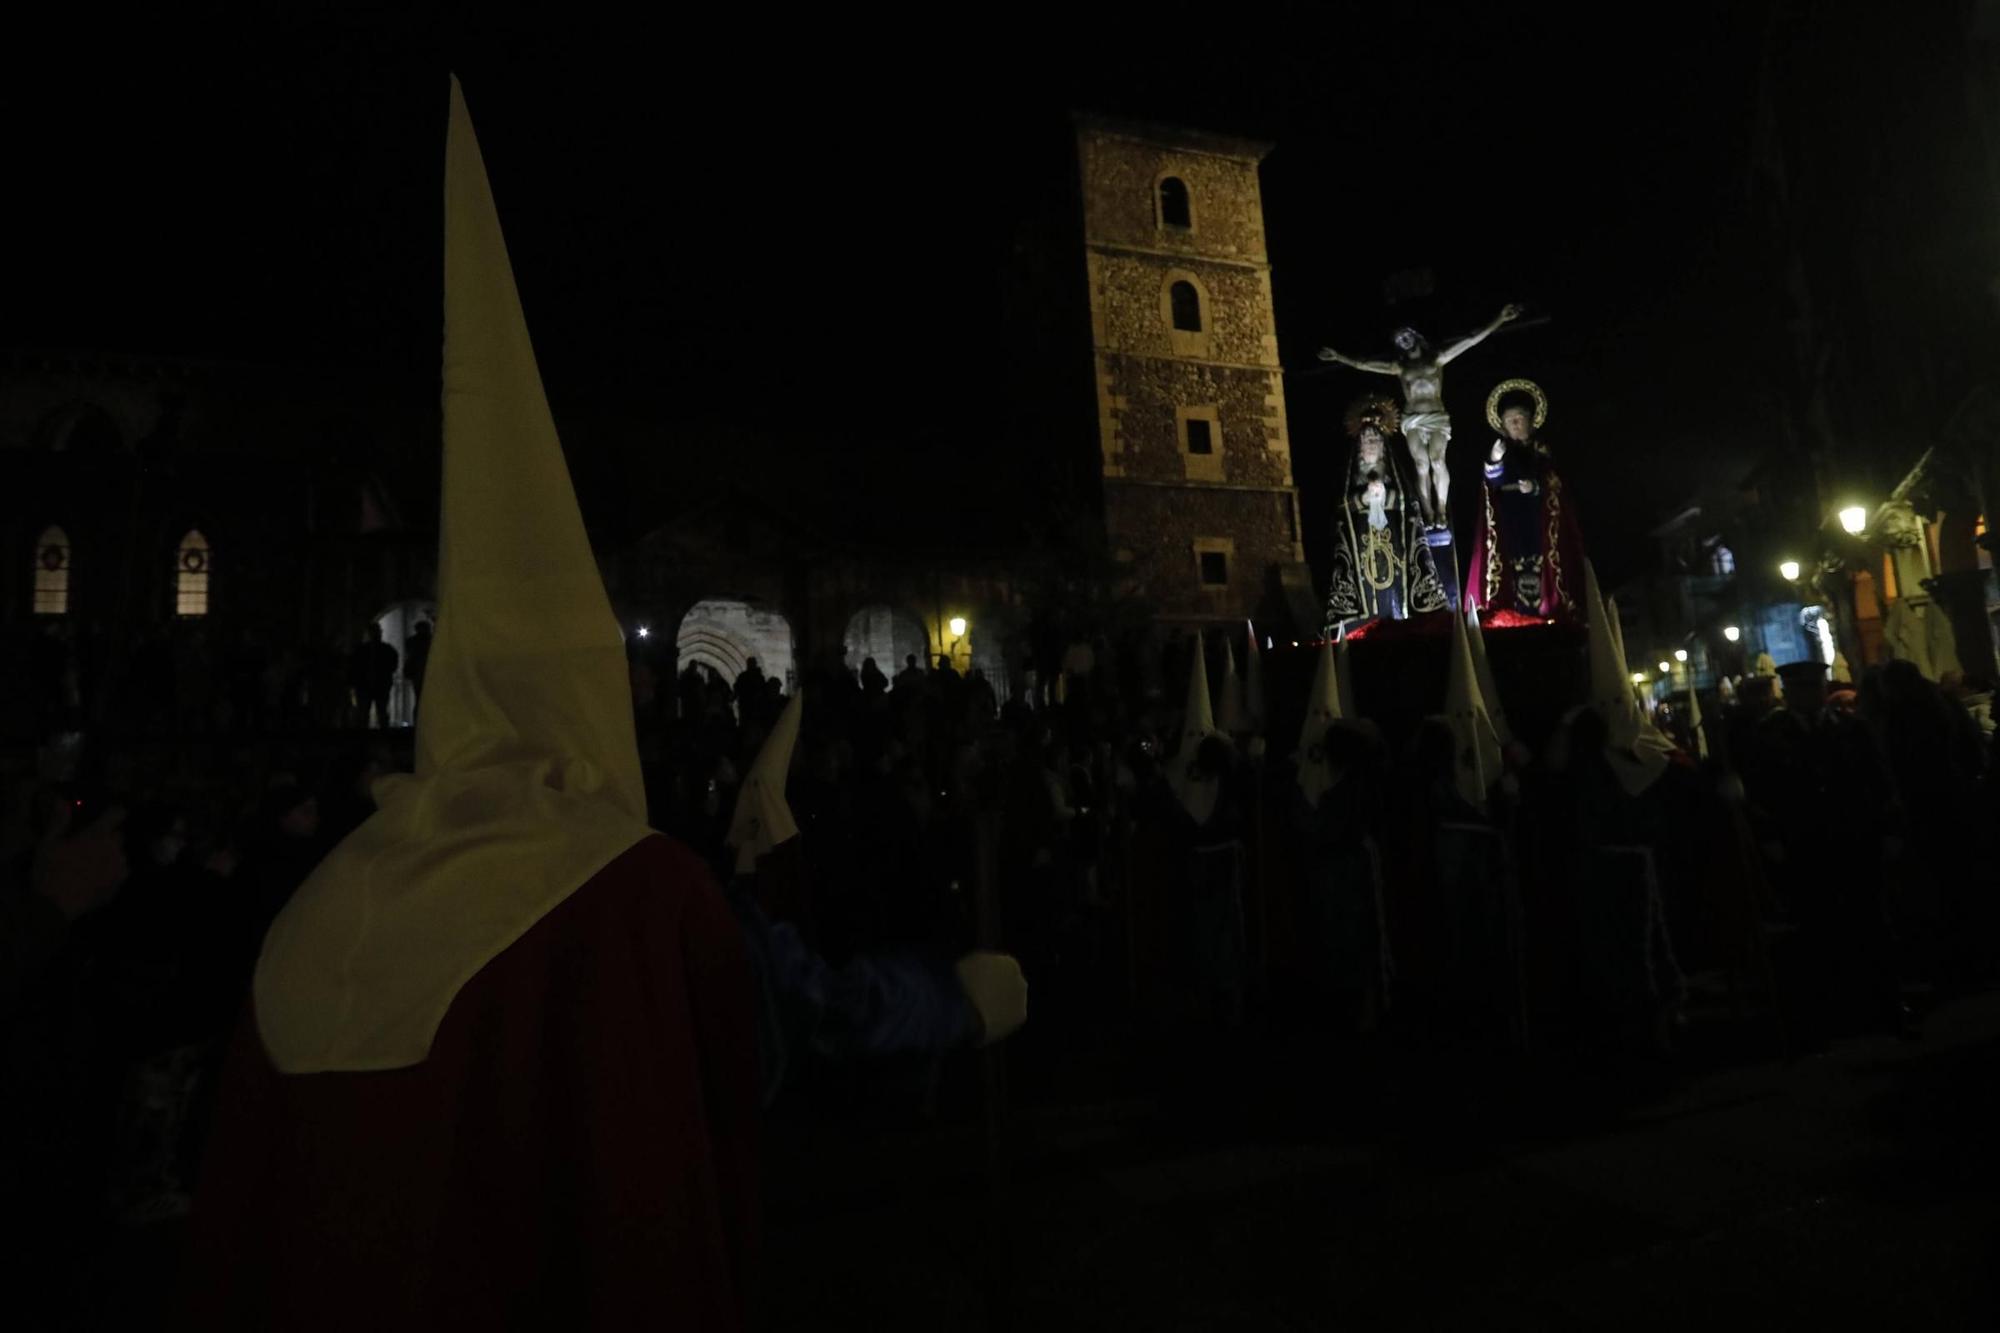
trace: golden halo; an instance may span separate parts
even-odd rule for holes
[[[1502,381],[1490,393],[1486,407],[1486,419],[1496,433],[1504,433],[1499,408],[1501,398],[1508,393],[1517,390],[1524,390],[1533,398],[1535,405],[1533,425],[1538,430],[1545,422],[1547,414],[1547,398],[1539,386],[1532,381],[1521,378]]]

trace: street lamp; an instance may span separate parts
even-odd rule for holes
[[[1675,649],[1673,656],[1676,662],[1681,663],[1686,663],[1690,657],[1687,649]]]
[[[1867,512],[1865,507],[1857,505],[1846,507],[1839,511],[1839,519],[1842,527],[1848,534],[1859,535],[1866,529]]]
[[[1636,685],[1642,685],[1646,683],[1646,675],[1642,672],[1634,672],[1632,675],[1632,682]]]
[[[650,635],[650,629],[642,625],[637,628],[637,634],[640,639],[647,639]]]
[[[1796,582],[1799,578],[1801,570],[1800,564],[1795,560],[1785,560],[1778,566],[1782,578],[1789,582]]]
[[[1725,639],[1729,642],[1734,643],[1740,641],[1741,633],[1739,626],[1731,625],[1725,627],[1722,632]]]
[[[967,631],[967,620],[963,617],[952,617],[947,624],[952,635],[957,639],[962,639]]]
[[[1662,675],[1670,673],[1672,668],[1669,662],[1663,660],[1658,663],[1658,667]]]

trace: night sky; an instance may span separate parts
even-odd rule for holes
[[[999,315],[1075,168],[1065,113],[1086,108],[1244,134],[1277,144],[1264,169],[1266,213],[1299,481],[1320,508],[1341,406],[1368,380],[1319,368],[1317,345],[1376,355],[1403,321],[1442,341],[1517,299],[1545,324],[1500,335],[1447,371],[1458,476],[1476,476],[1485,389],[1512,374],[1540,379],[1554,400],[1550,429],[1602,562],[1636,567],[1644,528],[1716,469],[1740,468],[1756,442],[1731,429],[1758,388],[1730,347],[1761,319],[1744,186],[1756,76],[1766,50],[1766,3],[1693,4],[1611,14],[1582,29],[1566,6],[1501,4],[1385,7],[1150,6],[1116,22],[1016,9],[920,12],[879,22],[846,12],[810,19],[748,7],[704,27],[499,18],[343,21],[281,33],[216,25],[108,40],[50,39],[5,90],[15,142],[14,246],[29,270],[6,304],[0,339],[14,345],[351,365],[420,384],[437,370],[440,182],[446,65],[459,69],[485,151],[557,414],[610,421],[664,458],[710,467],[708,440],[747,439],[798,468],[865,478],[899,504],[932,484],[959,486],[995,467],[991,438],[1022,405],[992,402],[1021,341]],[[1421,267],[1436,275],[1434,297],[1389,309],[1384,276]]]

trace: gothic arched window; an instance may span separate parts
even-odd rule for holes
[[[1192,227],[1190,197],[1186,184],[1178,177],[1169,176],[1162,179],[1158,186],[1159,219],[1162,225],[1186,230]]]
[[[210,578],[212,553],[208,541],[197,529],[184,535],[177,549],[175,565],[176,615],[186,617],[205,616],[209,609]]]
[[[1199,292],[1191,282],[1182,280],[1172,283],[1169,294],[1172,324],[1176,330],[1188,332],[1201,332],[1203,327]]]
[[[52,526],[43,531],[36,543],[34,578],[33,613],[39,615],[61,616],[67,613],[69,604],[71,552],[70,541],[60,527]]]
[[[1733,553],[1729,547],[1718,542],[1710,550],[1710,567],[1712,575],[1732,575],[1735,571],[1735,561]]]

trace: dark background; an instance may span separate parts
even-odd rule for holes
[[[1341,406],[1372,379],[1319,365],[1318,345],[1377,356],[1404,321],[1445,342],[1520,300],[1534,326],[1501,334],[1447,372],[1462,510],[1487,434],[1479,409],[1493,381],[1527,374],[1550,392],[1552,439],[1610,579],[1647,563],[1647,527],[1704,489],[1734,484],[1775,444],[1795,301],[1753,184],[1760,90],[1784,109],[1795,200],[1786,244],[1818,246],[1847,303],[1849,378],[1880,411],[1851,434],[1856,468],[1886,487],[1935,427],[1923,376],[1946,382],[1993,257],[1962,100],[1964,7],[1949,0],[1893,7],[1739,2],[1588,12],[1547,5],[1159,6],[1096,14],[1025,9],[794,14],[750,6],[616,21],[466,8],[411,17],[355,10],[278,27],[216,11],[148,31],[115,19],[19,42],[3,92],[13,141],[12,273],[0,340],[17,346],[343,365],[421,384],[436,374],[440,166],[446,67],[458,69],[484,146],[547,383],[596,520],[635,525],[674,507],[672,487],[732,476],[834,496],[864,522],[1035,501],[989,483],[1040,463],[1008,442],[1037,426],[1088,451],[1092,424],[1039,368],[1079,355],[1082,261],[1059,231],[1074,222],[1072,108],[1133,115],[1266,139],[1265,205],[1298,478],[1314,513],[1334,460]],[[1427,269],[1435,292],[1391,307],[1384,279]]]

